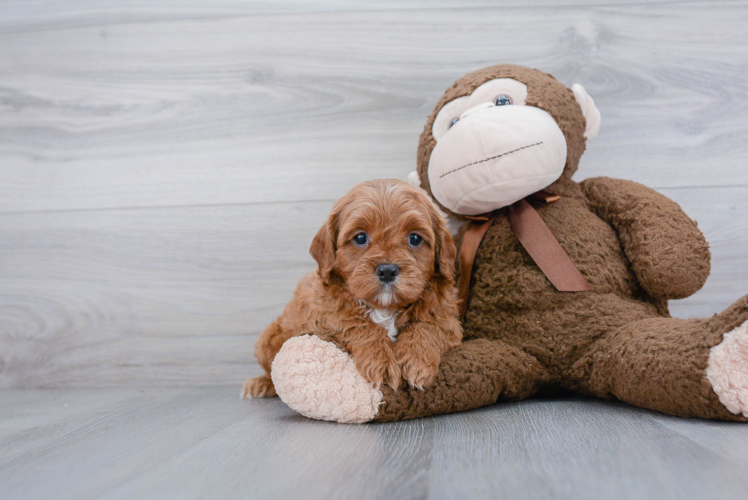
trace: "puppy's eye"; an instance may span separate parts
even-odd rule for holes
[[[456,124],[460,119],[459,118],[455,118],[450,122],[449,127],[450,128]]]
[[[495,98],[494,103],[497,106],[509,105],[513,104],[512,98],[510,96],[503,94],[501,94]]]
[[[366,233],[362,232],[353,237],[353,241],[356,245],[360,246],[364,246],[367,242],[368,241]]]
[[[423,238],[419,235],[415,233],[411,233],[409,236],[409,244],[414,247],[417,247],[423,242]]]

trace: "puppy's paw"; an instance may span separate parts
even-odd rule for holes
[[[241,395],[242,398],[272,397],[277,396],[277,394],[272,381],[270,375],[267,374],[248,380],[244,383]]]
[[[419,349],[413,349],[413,347],[396,350],[397,359],[401,366],[402,375],[406,382],[411,386],[422,390],[433,383],[439,372],[440,357],[436,352]]]
[[[380,388],[382,384],[386,384],[396,390],[400,386],[402,378],[400,367],[394,358],[389,353],[377,348],[370,349],[359,349],[353,353],[356,366],[360,374],[368,381],[374,384],[376,388]]]

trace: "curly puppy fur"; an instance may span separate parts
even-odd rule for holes
[[[470,93],[480,85],[494,78],[512,78],[528,85],[527,104],[545,110],[556,120],[566,139],[568,149],[564,175],[545,190],[562,197],[560,201],[537,209],[539,214],[592,287],[590,292],[568,293],[557,291],[529,256],[512,231],[505,208],[488,231],[476,255],[471,278],[468,308],[463,325],[465,342],[445,355],[435,383],[425,391],[383,391],[384,401],[374,421],[397,420],[470,409],[500,401],[523,399],[535,394],[569,390],[604,398],[615,398],[643,407],[674,415],[727,420],[746,420],[748,412],[736,403],[729,409],[719,399],[739,401],[738,396],[718,395],[706,375],[711,349],[723,342],[724,334],[748,322],[748,295],[723,312],[707,319],[676,319],[669,316],[667,300],[687,297],[701,288],[710,273],[710,248],[697,226],[675,202],[645,186],[626,180],[593,177],[578,184],[571,179],[585,148],[585,119],[572,91],[544,72],[512,65],[489,67],[464,76],[445,92],[427,122],[418,149],[418,171],[422,186],[431,194],[427,170],[435,142],[431,132],[435,116],[447,102]],[[744,350],[734,349],[734,356],[719,366],[746,366],[748,359]],[[728,386],[748,398],[746,385],[723,383]]]
[[[383,384],[397,390],[403,382],[420,389],[430,385],[436,376],[442,354],[460,344],[462,338],[453,279],[456,250],[445,222],[425,195],[405,182],[394,180],[375,180],[359,184],[337,202],[327,220],[313,240],[310,252],[318,264],[318,270],[302,279],[282,315],[262,333],[256,345],[255,355],[267,374],[245,382],[242,395],[256,397],[277,395],[270,376],[273,359],[287,339],[308,331],[329,336],[350,351],[360,374],[377,388]],[[396,279],[390,283],[383,282],[377,274],[379,264],[394,264],[400,269]],[[366,244],[360,244],[353,239],[362,233],[366,234]],[[421,236],[421,243],[414,245],[409,237],[414,234]]]

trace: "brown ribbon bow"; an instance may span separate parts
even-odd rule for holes
[[[537,201],[547,204],[557,201],[561,198],[544,191],[540,191],[509,206],[509,217],[512,229],[525,249],[553,285],[560,291],[574,292],[591,290],[589,283],[579,271],[537,212],[527,200]],[[473,265],[478,248],[489,228],[500,212],[496,211],[486,215],[469,217],[463,238],[460,255],[460,275],[458,289],[462,317],[464,317],[467,307],[467,301]]]

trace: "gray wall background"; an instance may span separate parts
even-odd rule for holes
[[[260,371],[251,353],[255,337],[282,309],[301,275],[314,267],[307,247],[333,202],[357,182],[376,177],[404,178],[414,167],[418,137],[428,114],[445,88],[464,73],[495,63],[514,62],[549,71],[565,84],[582,83],[598,104],[603,118],[600,135],[589,146],[575,179],[602,175],[637,180],[676,200],[698,222],[713,247],[713,273],[704,289],[691,298],[671,303],[675,317],[707,316],[721,310],[748,291],[748,11],[747,2],[606,2],[602,1],[528,2],[387,1],[366,3],[281,1],[250,3],[231,1],[98,2],[91,0],[0,1],[0,388],[237,384]]]

